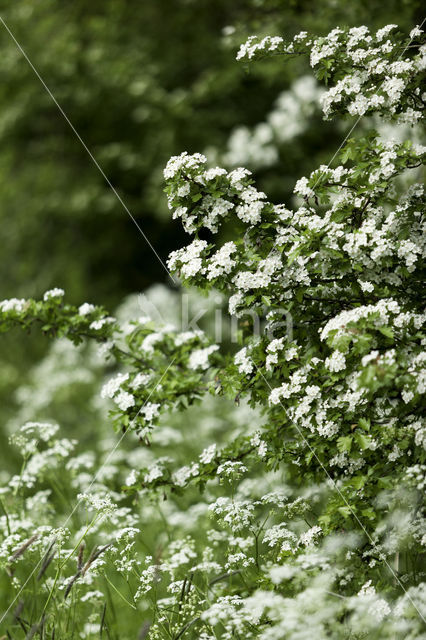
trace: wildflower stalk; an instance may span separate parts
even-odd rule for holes
[[[128,600],[126,598],[117,588],[107,576],[104,572],[103,576],[106,581],[107,581],[109,585],[114,591],[126,604],[132,608],[132,609],[137,610],[137,607]]]

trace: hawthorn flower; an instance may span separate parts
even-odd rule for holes
[[[23,311],[28,300],[23,299],[11,298],[13,299],[4,300],[0,301],[0,311],[4,312],[15,311],[19,313]]]
[[[325,360],[325,365],[330,371],[334,372],[343,371],[346,367],[346,359],[343,353],[339,351],[334,351],[330,357]]]
[[[172,478],[173,482],[178,486],[182,487],[186,485],[190,478],[195,477],[199,475],[199,467],[198,463],[194,463],[191,465],[183,466],[177,470],[173,473]]]
[[[160,404],[158,403],[154,403],[148,402],[141,408],[140,412],[144,417],[147,422],[151,422],[156,418],[157,418],[159,414]]]
[[[75,341],[86,336],[89,322],[94,342],[109,339],[116,366],[126,368],[105,383],[100,396],[114,400],[113,421],[140,437],[151,436],[153,421],[161,422],[150,447],[140,446],[107,454],[111,444],[102,431],[104,402],[93,401],[91,429],[99,425],[99,467],[95,452],[75,453],[76,441],[57,438],[57,425],[27,421],[30,413],[44,416],[66,384],[95,385],[102,363],[86,350],[53,352],[62,357],[58,365],[49,353],[18,394],[19,420],[11,421],[12,440],[24,458],[20,475],[7,476],[0,490],[0,564],[9,572],[11,589],[29,594],[13,564],[42,558],[40,589],[65,599],[73,588],[76,611],[87,615],[75,633],[85,637],[99,632],[99,612],[89,613],[101,600],[109,565],[124,575],[132,592],[111,592],[113,598],[140,601],[153,621],[148,631],[153,640],[189,632],[209,640],[214,636],[272,639],[312,636],[312,629],[337,637],[378,635],[417,638],[423,631],[418,615],[425,600],[425,585],[407,563],[394,574],[407,591],[400,597],[378,593],[384,561],[393,566],[404,549],[421,555],[426,544],[424,515],[418,501],[426,486],[426,469],[421,457],[426,441],[421,399],[426,389],[425,316],[419,306],[420,261],[425,251],[423,221],[424,187],[413,183],[426,149],[406,140],[406,125],[394,141],[374,134],[346,141],[334,169],[324,165],[298,180],[294,192],[306,201],[293,209],[269,202],[246,168],[209,168],[205,156],[185,153],[171,159],[165,170],[169,208],[194,241],[170,255],[169,264],[189,284],[205,290],[218,289],[234,315],[262,316],[258,337],[249,336],[251,323],[242,323],[237,354],[220,358],[221,370],[217,372],[217,350],[199,330],[178,332],[170,324],[151,331],[152,321],[119,311],[117,324],[111,317],[99,317],[95,307],[52,304],[62,293],[40,301],[11,299],[0,303],[1,329],[41,322]],[[302,78],[280,96],[264,123],[235,130],[225,155],[229,167],[239,162],[238,145],[257,169],[277,160],[277,142],[289,141],[303,130],[303,120],[322,108],[326,118],[337,114],[376,114],[394,123],[414,124],[421,116],[423,96],[420,77],[425,65],[425,46],[418,41],[401,57],[407,42],[390,24],[374,34],[367,27],[337,28],[318,38],[302,32],[287,44],[280,36],[250,37],[237,56],[250,60],[274,54],[307,54],[319,79],[327,77],[327,90]],[[57,482],[78,495],[92,515],[89,532],[87,515],[65,532]],[[177,410],[198,401],[205,388],[216,393],[187,411],[179,423]],[[56,582],[50,562],[69,557],[62,567],[63,581]],[[142,526],[150,526],[154,556],[147,555]],[[220,398],[227,392],[237,402],[245,395],[249,404],[236,407]],[[228,241],[221,245],[213,235],[224,222]],[[126,490],[141,494],[142,512],[126,496]],[[350,509],[336,496],[340,489],[350,493]],[[352,511],[358,515],[350,534],[344,524]],[[174,357],[174,376],[159,376]],[[197,498],[185,491],[190,486],[204,489]],[[232,480],[232,492],[227,491],[222,479]],[[171,409],[167,425],[158,419]],[[424,38],[419,27],[409,37]],[[146,387],[156,379],[159,383],[150,392]],[[83,371],[80,362],[88,363],[89,375]],[[239,223],[232,239],[232,221]]]
[[[93,304],[87,303],[83,303],[78,309],[79,315],[84,316],[91,314],[96,308]]]
[[[231,258],[232,254],[237,250],[236,246],[234,242],[227,242],[213,255],[209,262],[207,274],[207,279],[210,280],[223,275],[229,273],[237,262]]]
[[[129,386],[133,389],[138,389],[143,386],[146,386],[151,380],[152,376],[149,374],[147,374],[139,372],[136,375],[129,383]]]
[[[240,373],[249,374],[253,372],[254,368],[254,364],[252,360],[248,354],[248,349],[249,348],[245,347],[236,353],[234,357],[234,361],[237,366]]]
[[[173,178],[179,171],[184,170],[190,170],[199,166],[206,162],[206,158],[201,154],[194,154],[193,156],[189,156],[186,152],[178,156],[173,156],[169,161],[164,171],[164,178],[167,179]]]
[[[213,461],[216,455],[217,450],[217,446],[215,442],[201,452],[199,458],[201,463],[206,464],[208,464]]]
[[[246,466],[240,462],[236,461],[226,461],[218,466],[217,471],[218,476],[221,476],[227,478],[231,478],[235,479],[241,477],[247,470]]]
[[[211,346],[196,350],[191,353],[189,358],[188,367],[194,370],[200,369],[204,370],[208,368],[209,364],[209,356],[220,348],[218,345],[211,345]]]
[[[121,387],[129,378],[129,373],[119,373],[102,386],[101,394],[100,394],[102,398],[114,398],[114,397]]]
[[[59,288],[55,288],[45,292],[43,298],[44,301],[47,301],[51,299],[63,297],[65,294],[64,290]]]
[[[111,317],[105,317],[94,321],[89,325],[89,329],[95,330],[99,330],[103,328],[106,325],[111,324],[115,322],[115,319]]]
[[[299,543],[306,547],[310,546],[317,541],[318,536],[322,533],[322,529],[318,526],[314,526],[307,531],[302,534],[299,539]]]
[[[125,391],[121,391],[119,394],[114,397],[114,401],[121,410],[125,411],[129,408],[135,405],[135,399],[133,395]]]

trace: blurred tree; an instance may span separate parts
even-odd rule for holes
[[[203,149],[210,144],[222,150],[231,130],[238,124],[256,125],[271,108],[278,93],[305,69],[301,61],[284,67],[280,59],[252,68],[248,74],[234,60],[233,50],[250,32],[279,32],[289,36],[303,28],[326,32],[336,24],[366,22],[372,28],[394,20],[404,28],[412,27],[421,8],[417,0],[389,1],[385,8],[380,0],[361,1],[349,4],[338,0],[307,1],[254,0],[231,2],[224,0],[154,0],[138,3],[115,0],[98,1],[18,0],[13,4],[0,0],[0,14],[163,259],[180,241],[170,224],[162,189],[162,169],[170,154]],[[77,139],[2,24],[0,28],[0,244],[3,252],[0,267],[1,297],[39,294],[51,286],[63,286],[73,301],[86,299],[111,305],[119,301],[122,295],[168,277]],[[264,180],[277,199],[289,196],[293,180],[310,167],[320,146],[325,154],[337,146],[336,130],[326,130],[328,146],[313,127],[287,154],[287,161]]]

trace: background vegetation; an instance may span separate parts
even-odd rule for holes
[[[305,59],[296,59],[288,66],[278,59],[248,68],[234,61],[238,46],[250,33],[280,34],[288,38],[303,29],[324,35],[336,25],[366,25],[373,29],[394,21],[405,31],[421,20],[421,3],[417,0],[359,0],[349,3],[338,0],[251,0],[232,2],[225,0],[160,0],[132,3],[122,0],[64,1],[0,0],[0,13],[163,261],[171,250],[182,245],[184,234],[171,220],[163,190],[162,171],[171,154],[209,150],[212,160],[224,157],[233,131],[242,125],[252,128],[264,121],[280,94],[310,70]],[[125,295],[168,280],[167,274],[101,175],[5,29],[0,24],[0,298],[36,296],[54,285],[65,288],[68,300],[77,303],[88,301],[114,308]],[[254,171],[258,186],[275,202],[289,202],[295,181],[323,162],[327,163],[343,137],[342,124],[322,123],[319,111],[312,112],[306,120],[300,134],[275,143],[277,154],[268,166],[253,166],[248,148],[243,143],[237,159]],[[29,365],[45,352],[44,341],[0,336],[0,388],[1,412],[9,409],[12,390],[22,380]],[[281,131],[293,125],[284,119]]]
[[[267,192],[270,201],[291,204],[294,183],[322,163],[326,165],[344,137],[348,124],[337,121],[324,123],[315,102],[305,115],[299,110],[281,124],[287,135],[262,139],[262,127],[283,93],[297,97],[297,85],[310,71],[305,58],[283,65],[280,58],[249,67],[235,63],[235,52],[249,34],[280,34],[287,38],[302,30],[324,35],[334,27],[365,24],[373,30],[393,22],[407,32],[422,19],[420,0],[360,0],[350,3],[339,0],[150,0],[134,3],[118,0],[64,1],[0,0],[0,14],[164,262],[169,252],[183,245],[185,236],[178,225],[172,223],[163,191],[163,169],[171,154],[205,152],[212,164],[241,164],[253,170],[258,188]],[[86,301],[117,309],[125,317],[137,308],[137,300],[128,295],[150,289],[148,296],[167,313],[179,305],[179,294],[168,279],[167,274],[49,96],[4,27],[0,23],[0,298],[38,296],[51,287],[64,287],[69,301],[78,305]],[[10,333],[0,336],[0,436],[5,444],[9,434],[28,419],[57,420],[68,437],[76,438],[78,452],[92,450],[100,462],[111,444],[112,426],[103,407],[93,404],[93,395],[108,372],[86,346],[77,351],[59,342],[50,347],[43,337]],[[231,407],[206,406],[202,415],[203,433],[219,441],[226,430],[254,417],[243,412],[231,417]],[[171,443],[170,426],[182,428],[182,460],[195,454],[190,415],[183,419],[175,416],[164,426],[154,447],[139,464],[151,462]],[[61,485],[61,467],[50,474],[49,482],[57,484],[56,513],[66,515],[77,494],[71,482]],[[3,472],[18,473],[21,460],[15,448],[4,445],[0,457]],[[145,510],[143,525],[148,531],[151,518],[158,526],[163,512]],[[113,468],[109,489],[118,491],[124,480]],[[127,615],[118,613],[118,628],[126,629]],[[174,513],[174,503],[162,507],[167,516]],[[132,440],[122,447],[130,455],[135,444]],[[253,149],[266,151],[262,161],[253,153]],[[188,526],[176,517],[176,528]],[[304,120],[300,130],[293,124]],[[154,287],[158,282],[170,289]],[[148,535],[146,545],[155,544]]]

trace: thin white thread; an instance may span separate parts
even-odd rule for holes
[[[60,112],[87,153],[125,211],[133,222],[148,245],[153,252],[164,269],[175,285],[176,281],[140,226],[119,194],[90,150],[61,106],[34,65],[1,16],[0,21],[7,31],[21,53]]]
[[[323,171],[319,173],[317,179],[312,187],[314,189],[327,169],[328,169],[352,133],[359,123],[363,116],[359,115],[357,119],[348,132],[328,163],[326,167]],[[415,37],[412,37],[407,44],[397,59],[398,61],[402,57],[413,41]],[[426,19],[425,17],[419,26],[419,29],[421,29]],[[383,82],[379,85],[378,90],[381,88],[385,81],[384,79]],[[268,257],[273,250],[272,248],[271,251],[268,255]]]
[[[373,543],[373,540],[356,514],[353,510],[348,502],[341,492],[336,483],[332,478],[312,447],[303,435],[296,423],[292,423],[297,430],[302,439],[315,457],[331,482],[339,495],[351,512],[351,513],[371,543]],[[419,615],[424,623],[425,619],[404,587],[402,583],[386,559],[382,559],[386,565]],[[361,114],[352,126],[335,152],[326,167],[328,169],[339,152],[362,118]],[[397,60],[401,58],[410,45],[414,38],[411,38],[401,53]],[[259,372],[271,391],[273,390],[263,374],[254,362],[255,367]],[[319,175],[312,188],[314,189],[325,172],[324,169]],[[424,18],[419,27],[421,29],[426,19]],[[280,404],[285,412],[285,408],[280,399]],[[270,250],[269,256],[273,250]],[[379,88],[383,85],[383,81]]]
[[[334,480],[330,475],[313,448],[303,434],[296,423],[292,421],[292,426],[294,426],[305,444],[306,444],[331,482],[336,491],[345,504],[349,509],[351,513],[367,537],[370,543],[374,544],[372,539],[368,532],[342,493]],[[406,590],[398,577],[386,559],[387,558],[382,559],[382,560],[390,571],[418,613],[422,621],[426,621],[422,614],[419,610]],[[271,391],[273,391],[273,389],[261,371],[253,361],[255,367]],[[279,402],[287,417],[287,412],[280,399]]]
[[[327,165],[327,169],[328,169],[340,150],[344,145],[347,140],[362,118],[363,116],[359,114],[358,118],[344,138],[343,140]],[[398,61],[402,57],[413,41],[415,37],[412,37],[407,44],[397,59]],[[311,189],[314,189],[324,172],[324,170],[319,176],[317,180]],[[421,29],[426,19],[425,17],[420,25],[419,24],[419,29]],[[384,85],[385,79],[379,86],[378,90]]]
[[[114,194],[121,205],[133,222],[146,242],[153,252],[175,285],[176,281],[136,220],[86,144],[55,97],[38,71],[2,17],[0,15],[0,21],[31,68],[54,103],[70,127],[100,173]],[[1,624],[33,575],[42,562],[42,558],[37,564],[1,618],[0,623]],[[88,488],[90,490],[97,478],[100,472],[121,443],[127,432],[125,431],[108,455],[95,475]],[[175,359],[174,357],[152,391],[139,410],[132,422],[134,422],[137,417],[168,370],[172,365]],[[61,527],[66,525],[81,502],[80,499]]]
[[[174,283],[175,280],[122,199],[81,137],[31,61],[1,16],[0,20],[51,98],[65,119],[119,201],[138,229],[143,237],[154,253]],[[304,437],[297,425],[293,423],[302,439],[307,445],[341,498],[345,503],[371,543],[373,542],[371,537],[347,501],[310,444]],[[384,562],[424,622],[425,620],[389,563],[384,558]],[[363,116],[359,116],[331,158],[326,168],[330,166],[336,156],[360,121]],[[1,623],[42,561],[40,560],[0,620]],[[89,487],[93,485],[99,473],[121,442],[127,431],[122,434],[120,439],[99,469]],[[175,359],[174,358],[133,420],[134,421]],[[410,45],[414,38],[411,38],[397,59],[401,58]],[[63,526],[67,523],[81,502],[80,500],[69,515]],[[272,392],[271,387],[259,368],[255,366]],[[324,169],[313,186],[314,188],[323,174]],[[426,18],[424,18],[419,28],[423,26]],[[280,399],[281,408],[286,411]]]
[[[17,600],[28,583],[43,561],[43,556],[38,563],[34,567],[32,571],[17,593],[9,606],[0,619],[0,624],[1,624]],[[130,429],[129,427],[121,436],[100,467],[97,471],[87,490],[88,492],[95,482],[99,474],[118,447]],[[171,361],[142,405],[135,416],[132,420],[133,424],[136,419],[170,368],[177,357],[176,355]],[[64,527],[68,522],[82,501],[81,498],[77,503],[74,508],[65,521],[61,526]]]

